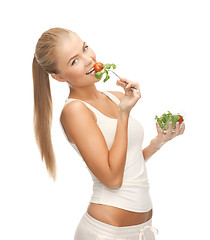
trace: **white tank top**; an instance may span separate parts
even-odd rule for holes
[[[93,191],[90,202],[100,204],[108,205],[116,207],[135,212],[144,212],[148,211],[152,209],[152,204],[149,192],[149,185],[148,181],[146,168],[144,159],[142,151],[142,144],[144,133],[142,126],[137,120],[130,116],[129,115],[128,126],[128,145],[127,149],[126,162],[124,170],[123,181],[122,186],[118,189],[113,189],[109,188],[100,182],[94,175],[86,165],[89,171],[93,181]],[[117,124],[117,119],[107,117],[98,110],[91,105],[79,99],[68,98],[65,102],[64,106],[70,102],[76,100],[82,101],[89,109],[93,111],[96,116],[98,125],[104,137],[107,144],[108,149],[110,150],[114,140]],[[114,102],[119,106],[120,100],[116,96],[107,91],[101,91],[105,94]],[[76,145],[70,142],[71,145],[81,157],[82,157]],[[65,132],[61,124],[60,124],[66,138]]]

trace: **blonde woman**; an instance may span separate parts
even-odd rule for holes
[[[170,124],[167,135],[163,133],[158,124],[156,125],[158,134],[145,149],[142,149],[143,129],[140,123],[129,114],[141,97],[140,88],[138,82],[134,82],[127,79],[121,79],[117,81],[117,85],[123,88],[123,92],[113,91],[97,91],[95,83],[101,80],[96,79],[92,70],[94,65],[97,61],[95,52],[74,32],[61,28],[52,28],[43,33],[37,42],[33,62],[34,106],[34,125],[36,140],[50,176],[56,181],[56,162],[51,140],[52,102],[50,89],[49,76],[58,81],[68,83],[70,92],[61,111],[60,120],[62,128],[68,141],[85,162],[93,180],[93,193],[87,210],[82,217],[75,232],[74,240],[103,240],[107,239],[120,240],[155,239],[156,230],[152,225],[152,204],[150,196],[145,162],[168,141],[184,132],[185,125],[177,125],[174,134]]]

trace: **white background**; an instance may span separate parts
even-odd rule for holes
[[[158,239],[164,240],[191,239],[209,239],[209,204],[210,200],[209,187],[210,180],[209,127],[210,116],[209,111],[209,87],[210,41],[209,28],[210,18],[208,1],[167,0],[153,1],[94,1],[52,1],[5,1],[1,7],[1,29],[0,60],[1,72],[0,105],[1,109],[0,128],[1,143],[0,160],[0,239],[5,240],[21,239],[40,240],[72,240],[80,219],[86,210],[92,193],[92,180],[82,160],[66,140],[59,125],[59,116],[65,100],[69,93],[67,84],[50,79],[53,102],[53,116],[52,139],[58,167],[58,178],[55,184],[49,177],[36,144],[33,129],[33,107],[32,60],[37,40],[44,31],[52,27],[64,27],[74,31],[93,48],[99,61],[116,63],[117,67],[116,72],[121,76],[140,83],[142,97],[132,110],[131,115],[139,120],[144,128],[144,138],[143,147],[147,146],[152,138],[157,134],[154,117],[168,111],[184,114],[186,127],[185,133],[164,145],[147,163],[150,191],[154,206],[153,225],[159,229]],[[123,90],[115,84],[117,79],[113,76],[106,84],[102,82],[96,84],[97,90]]]

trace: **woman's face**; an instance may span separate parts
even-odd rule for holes
[[[66,81],[73,87],[79,87],[86,86],[95,82],[100,81],[94,77],[94,72],[91,74],[87,74],[93,67],[96,62],[96,56],[94,52],[85,42],[80,39],[78,35],[72,33],[68,38],[64,38],[61,42],[57,48],[57,68],[59,72],[58,77],[59,75],[60,81]]]

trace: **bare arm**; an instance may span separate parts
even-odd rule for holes
[[[152,139],[149,145],[145,148],[144,148],[142,152],[143,152],[144,160],[146,161],[155,153],[165,144],[163,143],[158,142],[158,140],[159,139],[155,138],[153,139]]]
[[[162,132],[162,130],[157,122],[156,121],[156,125],[158,134],[154,139],[152,139],[150,143],[143,151],[144,160],[146,161],[155,153],[167,142],[172,139],[184,133],[185,128],[185,124],[183,123],[180,127],[178,122],[176,123],[176,127],[175,132],[172,132],[172,124],[170,123],[168,128],[168,132],[166,134]]]
[[[122,185],[127,149],[127,142],[128,120],[130,111],[140,97],[140,93],[133,93],[131,90],[127,89],[125,98],[122,99],[119,106],[119,113],[114,141],[110,150],[108,150],[105,139],[92,114],[85,104],[79,101],[74,101],[66,105],[62,112],[60,120],[67,135],[71,136],[87,166],[96,177],[106,186],[114,189],[118,188]],[[129,82],[130,86],[138,87],[138,83]]]
[[[70,135],[77,147],[81,155],[87,166],[94,175],[106,186],[114,189],[120,187],[119,171],[116,171],[115,167],[113,167],[113,163],[112,156],[116,157],[115,161],[120,162],[124,161],[125,156],[126,138],[126,126],[127,124],[126,117],[122,116],[122,121],[120,117],[117,124],[121,126],[116,128],[116,136],[113,145],[115,146],[111,152],[111,157],[104,137],[93,116],[90,111],[85,104],[79,101],[73,101],[65,106],[62,112],[60,120],[65,130],[66,134]],[[122,153],[119,154],[119,149],[122,149]],[[122,128],[122,131],[119,129]]]
[[[114,141],[111,148],[109,152],[109,159],[108,159],[110,170],[112,173],[115,179],[119,179],[116,181],[118,186],[119,188],[122,184],[124,169],[126,161],[127,148],[128,140],[127,142],[128,136],[127,132],[128,130],[128,125],[129,113],[121,112],[120,111],[119,116],[115,137]]]

